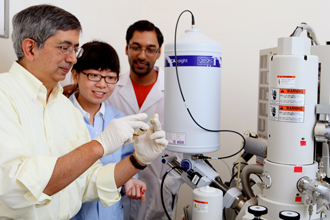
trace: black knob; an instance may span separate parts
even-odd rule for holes
[[[268,211],[266,207],[259,205],[252,205],[248,207],[248,211],[249,213],[255,215],[253,216],[259,217],[268,213]]]
[[[299,220],[300,218],[300,214],[297,212],[292,211],[288,210],[284,210],[280,212],[280,219],[291,219],[289,220],[294,219]]]

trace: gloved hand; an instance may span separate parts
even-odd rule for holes
[[[150,127],[147,124],[139,120],[147,119],[147,114],[143,113],[139,113],[139,114],[127,116],[122,118],[117,119],[113,119],[99,136],[94,139],[100,143],[104,149],[103,157],[109,154],[113,153],[118,150],[121,146],[126,145],[132,141],[134,131],[139,128],[146,130]]]
[[[144,164],[150,164],[166,147],[168,143],[168,142],[165,138],[165,133],[161,128],[161,124],[158,117],[158,114],[153,115],[154,123],[145,134],[136,138],[134,142],[135,152],[135,154],[138,160]]]

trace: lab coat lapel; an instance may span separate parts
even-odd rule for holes
[[[149,93],[146,99],[141,107],[140,112],[143,112],[149,108],[160,100],[164,97],[164,71],[160,68],[157,66],[154,67],[158,74],[157,80],[156,82],[152,89]]]
[[[127,77],[123,83],[124,84],[123,88],[119,91],[119,93],[126,102],[133,110],[135,114],[140,112],[136,98],[133,86],[131,81],[129,77]]]
[[[149,93],[142,106],[141,107],[140,112],[145,112],[148,108],[152,106],[156,103],[163,98],[163,93],[161,87],[160,88],[158,81],[153,87]]]

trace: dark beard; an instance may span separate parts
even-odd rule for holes
[[[131,69],[136,75],[140,76],[144,76],[151,72],[153,68],[150,68],[150,67],[149,63],[147,66],[149,67],[146,69],[142,70],[138,68],[137,68],[134,66],[135,62],[132,66],[131,64]]]

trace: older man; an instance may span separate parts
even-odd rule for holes
[[[167,144],[159,121],[156,116],[155,125],[150,128],[144,137],[135,139],[135,153],[116,164],[109,164],[103,167],[98,159],[115,151],[132,140],[134,130],[138,128],[147,129],[148,125],[140,121],[146,118],[146,114],[139,114],[113,120],[97,138],[90,141],[88,131],[78,110],[74,108],[70,101],[62,95],[62,89],[58,82],[64,79],[72,66],[77,61],[76,56],[79,52],[79,36],[82,29],[77,18],[68,12],[55,6],[45,5],[38,5],[27,8],[15,15],[13,19],[13,42],[18,61],[14,62],[8,73],[0,74],[0,117],[2,121],[0,128],[0,179],[0,219],[69,219],[77,213],[81,206],[82,202],[100,199],[103,205],[108,206],[116,202],[120,199],[118,188],[160,154]]]

